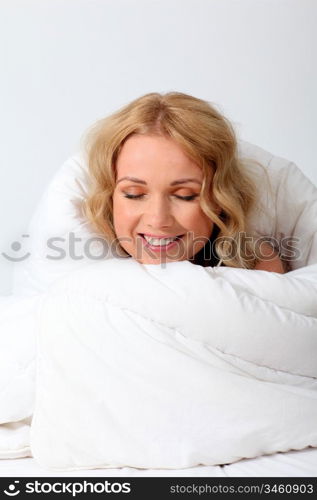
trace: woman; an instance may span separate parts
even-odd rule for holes
[[[195,264],[206,266],[220,265],[285,273],[283,264],[276,251],[268,244],[247,233],[246,218],[257,197],[255,186],[237,157],[237,145],[233,130],[229,122],[207,102],[182,93],[171,92],[164,95],[151,93],[137,99],[116,113],[97,124],[88,136],[88,154],[91,179],[91,191],[85,205],[85,214],[94,226],[106,239],[117,242],[122,253],[144,264],[158,264],[164,262],[188,260]]]
[[[313,265],[284,276],[272,273],[253,273],[237,268],[262,269],[283,273],[282,265],[276,254],[269,260],[256,240],[248,239],[247,227],[270,229],[270,215],[282,211],[285,205],[278,200],[265,222],[246,218],[258,194],[243,165],[237,161],[235,137],[228,122],[206,103],[186,95],[171,93],[164,96],[152,94],[142,97],[96,126],[89,139],[90,194],[85,192],[87,215],[104,239],[118,243],[122,253],[131,259],[103,259],[69,274],[50,289],[40,308],[36,407],[32,423],[32,454],[40,465],[60,470],[106,467],[173,468],[226,464],[239,460],[316,445],[316,396],[313,384],[316,362],[313,346],[316,338],[316,288]],[[199,267],[218,265],[222,260],[222,265],[237,269],[212,269]],[[81,207],[82,199],[76,200],[72,192],[72,206]],[[164,270],[153,264],[171,263]],[[207,253],[214,245],[215,255]]]

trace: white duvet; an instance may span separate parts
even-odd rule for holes
[[[177,468],[230,463],[240,459],[317,445],[317,190],[294,165],[270,155],[256,148],[254,157],[267,167],[272,184],[272,192],[264,188],[263,178],[259,180],[259,207],[267,207],[266,213],[257,210],[250,216],[249,227],[279,240],[286,234],[300,239],[301,251],[291,273],[281,274],[225,268],[204,268],[185,262],[170,263],[163,267],[156,265],[141,265],[129,259],[114,258],[93,262],[65,259],[61,261],[47,260],[43,244],[50,235],[66,238],[71,232],[84,243],[93,233],[87,222],[81,218],[80,206],[85,195],[86,169],[77,158],[67,162],[53,180],[42,200],[31,224],[31,257],[17,272],[14,297],[2,298],[0,305],[1,348],[0,353],[0,458],[21,457],[33,454],[39,464],[57,470],[68,470],[95,467]],[[247,156],[254,151],[246,146]],[[30,442],[30,424],[33,417]]]
[[[257,271],[204,268],[185,262],[167,264],[165,268],[152,265],[143,266],[131,260],[116,260],[91,265],[66,277],[52,289],[42,308],[40,323],[37,396],[36,410],[32,426],[31,445],[35,459],[45,466],[63,469],[98,467],[181,468],[202,464],[210,465],[230,463],[242,458],[317,445],[317,265],[294,271],[287,276]]]

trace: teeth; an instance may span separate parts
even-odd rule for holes
[[[173,238],[162,238],[160,239],[151,237],[144,235],[145,240],[150,244],[154,246],[166,246],[173,241],[174,241],[178,238],[177,237]]]

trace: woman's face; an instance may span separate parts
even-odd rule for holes
[[[113,218],[116,235],[125,251],[140,263],[147,264],[158,264],[164,262],[187,260],[194,256],[205,244],[211,233],[213,226],[212,221],[205,215],[200,206],[199,198],[203,177],[203,173],[199,166],[186,156],[179,145],[171,139],[157,135],[133,135],[124,144],[117,160],[116,167],[116,185],[113,196]]]

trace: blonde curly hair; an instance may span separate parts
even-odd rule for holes
[[[258,261],[254,239],[241,240],[241,234],[247,235],[246,218],[257,198],[255,185],[237,155],[237,142],[232,126],[226,118],[208,102],[180,92],[170,92],[165,94],[150,93],[138,98],[110,116],[97,122],[89,132],[86,138],[86,144],[91,185],[89,193],[83,207],[85,215],[100,235],[112,243],[116,238],[113,222],[113,205],[112,198],[116,181],[116,161],[125,141],[133,134],[157,134],[171,138],[179,144],[187,155],[201,167],[204,175],[200,198],[201,209],[220,230],[215,243],[215,250],[225,266],[253,269]]]

